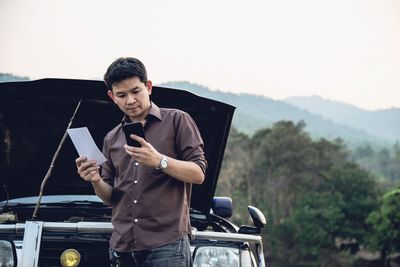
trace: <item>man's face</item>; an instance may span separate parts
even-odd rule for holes
[[[150,95],[152,91],[152,84],[150,80],[145,84],[137,77],[133,77],[121,81],[112,85],[112,92],[110,89],[108,92],[109,97],[113,100],[124,113],[133,121],[140,121],[144,120],[148,113],[150,109]]]

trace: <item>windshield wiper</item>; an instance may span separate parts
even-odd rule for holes
[[[48,203],[44,205],[57,206],[77,206],[75,205],[84,206],[103,206],[108,207],[103,202],[84,200],[76,200],[74,201],[63,201],[56,203]]]
[[[76,206],[83,207],[81,206],[96,207],[108,207],[107,205],[102,202],[96,201],[81,200],[77,200],[75,201],[65,201],[55,202],[45,203],[41,203],[41,207],[47,207],[45,206],[53,207],[57,206],[66,207],[72,207]],[[9,210],[18,207],[32,207],[36,205],[36,203],[28,203],[10,202],[2,207],[0,203],[0,207],[4,209],[5,210]]]

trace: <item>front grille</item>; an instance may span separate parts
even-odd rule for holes
[[[103,267],[104,266],[110,267],[108,251],[109,248],[108,237],[96,236],[83,236],[69,235],[67,236],[43,236],[41,244],[39,259],[39,267],[57,267],[61,266],[60,259],[61,254],[67,249],[73,248],[79,252],[81,256],[80,267],[91,266]]]

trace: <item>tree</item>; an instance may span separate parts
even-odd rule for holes
[[[355,238],[360,243],[362,242],[366,234],[366,226],[365,221],[371,211],[373,211],[376,207],[378,193],[376,187],[376,183],[374,178],[371,174],[352,163],[347,163],[341,167],[332,169],[328,175],[328,179],[324,186],[324,191],[330,191],[332,194],[339,193],[342,199],[340,208],[344,215],[344,219],[339,226],[339,231],[335,233],[335,235],[343,238]]]
[[[326,179],[317,187],[315,192],[311,192],[304,197],[302,202],[299,203],[289,220],[289,224],[292,228],[293,242],[303,256],[307,258],[312,257],[317,261],[322,249],[332,249],[336,238],[351,240],[355,240],[359,243],[363,241],[364,237],[367,233],[367,228],[364,222],[369,214],[376,206],[376,193],[374,180],[371,175],[354,164],[347,163],[342,166],[333,168],[326,173]]]
[[[391,181],[390,182],[399,184],[400,180],[400,146],[399,142],[396,142],[393,146],[393,156],[389,165],[389,172],[388,177]]]
[[[315,158],[316,154],[312,147],[312,141],[309,135],[304,132],[305,122],[294,123],[289,121],[282,121],[277,123],[270,129],[266,129],[259,131],[253,136],[251,146],[249,177],[252,181],[253,202],[262,208],[271,211],[277,221],[288,217],[302,189],[306,186],[310,177],[309,172],[312,167],[313,158]]]
[[[400,252],[400,189],[395,189],[388,192],[382,197],[380,206],[378,210],[371,213],[367,219],[367,223],[371,226],[372,230],[369,241],[371,248],[380,250],[381,254],[381,258],[385,265],[385,266],[389,266],[389,260],[388,262],[387,257],[391,252]]]
[[[342,209],[344,205],[342,197],[340,193],[320,192],[312,193],[305,197],[303,201],[295,211],[289,223],[294,227],[294,237],[296,244],[300,249],[302,255],[318,257],[322,248],[333,248],[335,235],[340,231],[340,227],[341,221],[345,220],[345,215]]]
[[[306,260],[311,264],[318,264],[319,253],[323,250],[331,250],[336,237],[354,239],[361,243],[366,232],[365,219],[376,206],[376,183],[372,175],[353,163],[348,163],[348,151],[342,140],[313,140],[305,130],[304,122],[281,121],[268,128],[259,131],[251,138],[232,129],[229,137],[218,185],[218,192],[233,197],[235,210],[233,218],[236,223],[245,223],[244,218],[248,218],[247,205],[257,206],[268,216],[268,234],[264,231],[266,251],[282,261],[284,265]]]
[[[216,194],[222,196],[228,196],[232,197],[234,206],[233,220],[239,224],[245,224],[244,218],[248,219],[247,212],[247,206],[251,204],[250,197],[252,194],[250,185],[249,187],[250,180],[248,179],[249,159],[249,153],[248,148],[250,145],[250,140],[248,136],[242,133],[239,133],[236,129],[232,127],[229,136],[219,177]]]

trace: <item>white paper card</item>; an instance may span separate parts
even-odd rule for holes
[[[98,148],[95,143],[87,127],[83,127],[81,128],[71,128],[67,130],[70,137],[79,155],[87,157],[90,160],[96,160],[99,165],[103,163],[107,160],[105,157]]]

